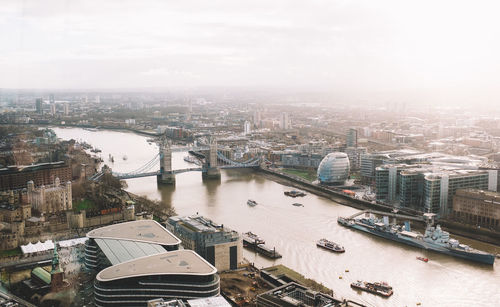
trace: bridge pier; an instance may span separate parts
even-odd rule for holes
[[[209,168],[207,169],[202,171],[202,178],[205,179],[220,179],[221,177],[220,169],[218,168]]]
[[[176,180],[175,178],[175,174],[169,173],[164,173],[157,175],[157,182],[158,184],[167,185],[175,185]]]

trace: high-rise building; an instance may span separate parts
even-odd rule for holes
[[[251,133],[251,123],[249,121],[245,121],[244,124],[244,134],[246,135]]]
[[[49,98],[49,102],[52,104],[56,103],[55,102],[55,98],[54,94],[50,94]]]
[[[36,101],[36,112],[39,114],[43,114],[43,99],[41,98],[37,98]]]
[[[281,129],[285,130],[290,129],[290,121],[289,114],[286,112],[282,112],[280,116],[280,129]]]
[[[261,127],[261,120],[262,120],[261,116],[261,112],[259,111],[254,111],[253,120],[254,127],[255,126],[259,128]]]
[[[50,111],[52,116],[54,116],[56,113],[56,105],[55,103],[51,103],[50,106]]]
[[[346,142],[346,147],[357,147],[358,139],[358,132],[356,129],[352,128],[351,128],[348,130]]]
[[[95,99],[95,101],[98,105],[100,102],[100,97],[98,94]]]
[[[64,113],[66,116],[69,115],[69,106],[68,102],[65,102],[64,105]]]

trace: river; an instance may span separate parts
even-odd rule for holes
[[[337,297],[348,298],[370,306],[416,306],[417,302],[424,306],[500,306],[500,258],[494,266],[483,265],[399,244],[348,229],[337,224],[336,217],[352,215],[358,210],[335,203],[327,198],[309,194],[299,200],[305,207],[291,206],[297,200],[284,196],[283,192],[291,188],[271,180],[265,175],[248,170],[223,170],[220,181],[202,181],[201,172],[182,173],[176,176],[176,185],[158,187],[154,176],[127,180],[128,191],[162,201],[165,206],[173,206],[179,215],[189,215],[198,213],[239,232],[251,231],[258,234],[283,255],[282,259],[272,261],[245,250],[243,256],[260,268],[281,263],[333,289]],[[114,131],[89,131],[78,128],[54,128],[59,138],[83,140],[102,150],[101,156],[114,171],[123,172],[133,171],[152,159],[159,150],[155,143],[149,144],[146,137],[131,133]],[[350,283],[359,279],[370,281],[387,281],[394,288],[394,295],[387,299],[364,292],[359,293],[350,288]],[[342,254],[335,254],[315,247],[315,241],[324,237],[345,246],[346,252]],[[458,238],[462,242],[490,252],[500,253],[500,247],[463,238]],[[194,167],[182,159],[187,153],[173,152],[173,169]],[[260,205],[249,207],[246,203],[248,199],[255,199]],[[430,258],[428,263],[416,260],[417,255]],[[109,153],[115,158],[114,164],[108,161]]]

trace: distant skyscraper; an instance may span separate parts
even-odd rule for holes
[[[69,106],[68,102],[65,102],[64,105],[64,113],[66,116],[69,115]]]
[[[282,112],[280,118],[280,129],[284,129],[285,130],[290,129],[290,121],[288,113],[284,112]]]
[[[37,98],[36,101],[36,112],[39,114],[43,114],[43,99],[41,98]]]
[[[251,123],[249,121],[245,121],[244,124],[244,134],[246,135],[251,133]]]
[[[97,95],[95,100],[98,105],[100,102],[100,97],[101,96]]]
[[[351,127],[348,131],[347,135],[347,139],[346,143],[347,147],[357,147],[357,145],[358,133],[356,129],[352,128]]]
[[[56,105],[55,103],[51,103],[50,106],[50,110],[52,116],[53,114],[53,117],[56,113]]]
[[[261,112],[259,111],[254,111],[253,119],[253,123],[255,126],[260,128],[261,124],[261,120],[262,120],[261,116]]]
[[[50,94],[49,99],[49,101],[51,104],[55,103],[55,99],[54,94]]]

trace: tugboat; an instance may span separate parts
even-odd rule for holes
[[[385,282],[376,282],[372,283],[368,282],[364,282],[359,280],[356,282],[351,283],[351,287],[357,289],[378,295],[385,297],[390,297],[393,293],[392,287],[390,286]]]
[[[252,207],[256,206],[257,204],[257,202],[253,200],[249,199],[247,202],[247,206],[248,205]]]
[[[284,195],[289,196],[294,198],[297,197],[302,197],[307,195],[303,192],[295,190],[291,190],[293,191],[286,191],[285,190]]]
[[[319,247],[332,251],[337,253],[341,253],[345,252],[345,251],[344,247],[343,247],[338,244],[333,242],[326,239],[321,239],[315,244]]]
[[[424,262],[428,262],[428,258],[422,257],[418,256],[420,257],[416,257],[417,260],[420,260]]]

